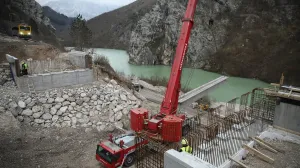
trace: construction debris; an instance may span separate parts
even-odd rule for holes
[[[247,145],[243,145],[244,148],[250,152],[257,156],[261,159],[265,161],[270,163],[274,163],[274,159],[271,158],[257,150]]]
[[[264,143],[256,139],[251,137],[252,141],[253,140],[260,145],[265,148],[272,152],[277,153],[279,152],[277,151]]]

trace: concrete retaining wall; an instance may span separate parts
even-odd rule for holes
[[[67,86],[92,83],[94,80],[93,75],[93,71],[89,69],[81,69],[83,70],[67,71],[61,72],[57,72],[42,74],[34,75],[26,77],[26,76],[19,77],[16,79],[18,87],[21,91],[25,92],[29,92],[28,85],[28,80],[33,83],[36,91],[39,91],[53,88],[57,88]]]
[[[274,126],[277,126],[300,133],[300,105],[291,103],[281,102],[278,106],[277,104],[275,111]]]

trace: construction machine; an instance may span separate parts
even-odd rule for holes
[[[133,132],[128,132],[115,137],[114,138],[111,134],[109,138],[110,139],[100,142],[97,146],[96,155],[96,159],[102,163],[106,168],[114,168],[126,166],[127,167],[132,166],[135,160],[134,152],[137,146],[149,143],[145,140],[141,140],[138,142],[135,141],[135,136]]]
[[[198,0],[189,0],[185,14],[185,15],[182,21],[183,23],[176,51],[176,54],[173,61],[171,72],[164,98],[161,105],[159,113],[150,118],[148,109],[142,108],[130,109],[131,129],[136,133],[131,135],[125,135],[119,139],[119,137],[101,142],[97,145],[96,159],[109,168],[114,168],[121,165],[125,162],[129,163],[132,159],[132,154],[139,145],[147,144],[148,140],[145,139],[138,143],[127,143],[124,141],[129,139],[133,140],[136,134],[144,133],[148,138],[157,140],[163,143],[175,143],[180,141],[184,135],[188,133],[189,127],[186,121],[187,118],[185,114],[177,114],[179,93],[181,88],[181,83],[180,85],[182,71],[183,61],[188,48],[188,44],[193,24],[193,20]],[[130,164],[124,164],[127,166]]]
[[[24,23],[19,24],[17,27],[13,27],[12,30],[12,35],[15,36],[16,36],[23,39],[31,39],[32,36],[31,31],[31,26],[28,25]]]
[[[209,109],[209,105],[207,104],[200,104],[199,107],[199,109],[203,111],[207,111]]]

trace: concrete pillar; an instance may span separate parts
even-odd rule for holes
[[[282,98],[279,105],[276,105],[274,120],[273,125],[276,126],[293,131],[300,133],[300,101],[292,100],[288,99],[284,99]]]
[[[92,56],[88,55],[85,55],[85,68],[92,69],[93,61],[92,60]]]
[[[21,76],[21,72],[20,63],[18,59],[17,60],[16,59],[12,69],[16,70],[15,71],[16,76],[19,77]]]

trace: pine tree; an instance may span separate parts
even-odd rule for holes
[[[85,18],[84,20],[82,16],[82,15],[79,14],[73,21],[71,25],[71,28],[70,35],[77,50],[83,51],[83,48],[86,47],[90,47],[91,43],[92,34],[91,30],[87,27]]]

